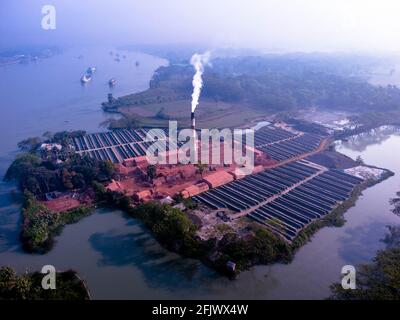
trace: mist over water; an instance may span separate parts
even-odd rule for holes
[[[167,63],[164,59],[137,52],[124,52],[111,47],[76,47],[72,49],[65,49],[63,53],[34,63],[9,65],[0,68],[0,94],[2,98],[2,115],[0,119],[0,259],[0,265],[11,265],[21,272],[28,268],[33,271],[38,270],[45,264],[54,264],[60,270],[78,267],[73,261],[79,257],[84,266],[90,255],[81,255],[75,256],[77,247],[85,248],[82,238],[77,237],[68,241],[69,248],[64,251],[55,250],[47,255],[31,255],[22,251],[19,237],[20,225],[21,196],[13,183],[5,183],[3,179],[5,172],[17,153],[17,143],[28,137],[40,136],[47,131],[55,132],[65,130],[85,130],[91,132],[106,130],[99,124],[113,115],[101,112],[101,102],[105,101],[109,92],[117,96],[146,89],[155,69]],[[97,70],[91,82],[83,86],[79,79],[89,66],[96,66]],[[118,52],[126,57],[119,62],[115,61],[110,52]],[[112,89],[108,85],[108,80],[114,76],[118,82]],[[140,66],[136,66],[135,61],[140,61]],[[67,254],[72,251],[72,255]]]
[[[389,154],[400,147],[399,130],[387,128],[351,138],[344,144],[338,146],[338,150],[354,158],[361,155],[365,162],[394,170],[395,176],[365,191],[356,204],[345,215],[347,222],[342,228],[324,228],[313,237],[311,242],[300,249],[291,264],[285,265],[258,266],[242,273],[236,281],[226,279],[196,260],[183,258],[162,248],[138,220],[126,217],[121,211],[101,209],[76,224],[66,226],[51,252],[44,255],[29,255],[21,250],[19,239],[20,198],[13,184],[0,183],[0,261],[22,272],[26,270],[38,270],[45,264],[52,264],[59,270],[74,269],[85,279],[94,299],[185,299],[189,298],[228,299],[282,299],[286,298],[319,299],[328,297],[330,283],[339,280],[341,267],[346,264],[357,264],[370,261],[384,244],[380,241],[386,232],[386,225],[398,223],[400,218],[390,212],[389,200],[400,187],[400,169],[398,160]],[[6,90],[15,90],[13,95],[2,92],[9,106],[16,104],[21,108],[30,102],[36,112],[30,112],[28,107],[20,112],[17,108],[8,108],[6,112],[8,127],[3,127],[2,135],[9,138],[2,146],[0,166],[2,175],[13,158],[17,141],[29,135],[38,135],[47,130],[82,129],[97,131],[99,122],[105,119],[98,106],[109,90],[106,81],[111,74],[107,71],[110,62],[115,77],[120,80],[114,90],[115,95],[145,89],[153,72],[164,60],[138,53],[128,53],[124,68],[118,66],[109,55],[110,48],[80,48],[40,62],[40,68],[36,65],[13,65],[4,69],[9,76]],[[79,81],[80,72],[91,61],[98,69],[90,86],[82,87]],[[83,52],[86,61],[70,59]],[[141,60],[140,71],[131,66],[137,59]],[[54,68],[59,76],[52,75],[51,81],[36,79],[50,77]],[[48,95],[35,96],[35,92],[48,92]],[[16,126],[21,128],[16,135],[11,133]],[[16,76],[22,69],[24,78]],[[0,76],[3,85],[8,80]],[[68,91],[71,97],[62,93]],[[16,92],[26,92],[22,96]]]
[[[400,29],[400,23],[398,16],[400,5],[396,0],[348,0],[326,1],[304,0],[252,0],[244,2],[239,0],[204,1],[186,0],[153,1],[135,0],[116,0],[111,2],[94,0],[78,1],[53,0],[50,4],[55,6],[57,14],[57,30],[46,31],[41,29],[41,8],[49,2],[42,0],[2,0],[0,6],[0,48],[32,44],[69,46],[74,45],[100,44],[105,45],[192,43],[202,43],[211,48],[220,47],[262,48],[271,51],[347,51],[351,50],[364,51],[400,51],[400,45],[397,39]]]
[[[41,27],[41,7],[48,2],[40,0],[2,0],[0,6],[0,50],[17,46],[56,45],[63,49],[61,54],[33,63],[0,67],[0,91],[2,113],[0,119],[0,179],[17,153],[16,143],[29,136],[40,136],[46,131],[81,129],[91,132],[105,130],[99,124],[113,116],[101,112],[100,105],[110,93],[119,96],[147,89],[153,73],[159,66],[168,64],[166,60],[143,53],[118,50],[117,46],[135,44],[203,43],[205,48],[224,47],[249,47],[272,51],[400,50],[400,44],[396,39],[400,26],[397,16],[400,6],[397,1],[327,1],[254,0],[244,6],[242,1],[138,1],[116,0],[111,3],[94,0],[80,1],[52,1],[57,11],[57,29],[44,31]],[[391,213],[389,200],[400,188],[400,162],[391,154],[400,148],[399,129],[387,128],[350,138],[346,143],[338,144],[338,151],[355,158],[360,154],[366,163],[390,169],[395,172],[395,176],[365,191],[355,205],[344,214],[347,222],[342,228],[323,228],[296,255],[292,263],[285,265],[257,266],[241,274],[235,282],[226,279],[196,260],[185,259],[164,249],[139,222],[115,210],[99,209],[79,223],[67,226],[56,240],[55,248],[46,255],[31,255],[23,252],[19,242],[21,198],[15,185],[0,181],[0,265],[10,265],[20,272],[39,269],[46,264],[52,264],[59,270],[74,269],[86,280],[94,298],[151,299],[185,299],[189,298],[230,299],[282,299],[286,298],[319,299],[328,297],[330,283],[339,280],[341,267],[346,264],[357,264],[370,261],[384,245],[381,241],[389,224],[399,224],[400,218]],[[98,69],[88,85],[81,85],[79,78],[90,65]],[[201,73],[195,84],[194,109],[197,105],[201,87]],[[118,52],[127,56],[117,63],[109,52]],[[109,89],[108,80],[117,78],[117,85]],[[388,79],[376,79],[377,84]],[[398,84],[398,72],[395,79]]]
[[[0,94],[2,98],[2,114],[0,121],[1,150],[3,154],[15,149],[18,142],[30,136],[40,136],[47,131],[57,131],[71,129],[91,131],[105,130],[99,124],[112,116],[101,111],[101,103],[107,100],[107,93],[119,96],[146,89],[154,71],[158,66],[167,64],[166,60],[141,53],[118,51],[127,57],[117,63],[109,52],[118,52],[112,47],[78,47],[70,49],[65,49],[62,54],[41,60],[36,63],[8,65],[0,68]],[[80,84],[80,78],[89,66],[94,66],[98,68],[91,82],[84,85]],[[107,81],[112,78],[117,78],[117,85],[110,88]],[[139,67],[134,66],[136,61],[142,62]],[[0,173],[4,172],[3,166]]]

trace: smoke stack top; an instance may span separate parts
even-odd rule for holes
[[[191,112],[191,129],[195,130],[195,121],[194,112]]]
[[[202,54],[195,53],[191,58],[190,62],[194,67],[196,72],[195,73],[192,81],[193,89],[191,107],[191,111],[194,112],[199,102],[199,99],[203,83],[202,76],[202,75],[204,71],[204,66],[208,63],[210,56],[210,52],[208,51]]]

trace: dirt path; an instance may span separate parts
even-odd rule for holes
[[[311,166],[318,169],[319,171],[309,177],[306,178],[286,189],[280,193],[274,195],[262,202],[248,209],[235,214],[234,215],[234,219],[242,217],[264,205],[276,199],[289,192],[295,188],[301,185],[319,175],[328,170],[328,169],[324,167],[319,165],[314,164]],[[278,167],[296,161],[303,160],[309,156],[325,150],[325,149],[329,143],[329,138],[325,138],[327,139],[322,140],[318,148],[311,152],[299,155],[299,156],[292,158],[286,160],[270,166],[265,167],[265,169],[270,169]]]
[[[325,150],[330,141],[330,139],[328,138],[322,140],[318,148],[308,153],[301,154],[293,158],[290,158],[286,160],[267,166],[263,167],[266,169],[270,169],[281,166],[286,164],[304,159],[308,157],[309,156],[313,155],[322,151]]]

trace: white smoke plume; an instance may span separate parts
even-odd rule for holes
[[[210,52],[208,51],[202,54],[195,53],[191,58],[190,62],[194,67],[196,72],[195,73],[193,77],[192,83],[193,87],[192,99],[191,108],[192,112],[194,112],[199,102],[199,99],[201,91],[203,84],[202,75],[204,71],[204,67],[208,62],[210,58]]]

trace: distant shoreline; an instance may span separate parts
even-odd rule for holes
[[[63,51],[57,47],[46,47],[40,48],[42,47],[34,48],[36,47],[31,48],[27,47],[28,48],[18,48],[0,51],[0,67],[3,67],[20,63],[24,64],[27,63],[36,62],[41,59],[45,59],[61,53]]]

